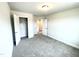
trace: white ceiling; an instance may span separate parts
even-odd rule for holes
[[[53,13],[64,10],[71,8],[77,7],[77,4],[79,3],[57,3],[49,2],[51,3],[39,2],[10,2],[8,3],[12,11],[13,10],[25,12],[31,13],[38,16],[45,16],[50,14]],[[43,10],[41,7],[42,5],[46,5],[47,4],[48,5],[48,9],[47,10]]]

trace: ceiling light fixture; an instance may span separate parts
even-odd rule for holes
[[[43,5],[42,8],[48,8],[48,5]]]
[[[38,9],[44,12],[45,12],[49,11],[52,7],[52,4],[50,3],[41,3],[38,7]]]

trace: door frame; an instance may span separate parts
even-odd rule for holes
[[[20,18],[26,19],[26,36],[25,37],[21,37],[21,39],[24,38],[28,38],[28,18],[24,17],[19,17],[19,22],[21,19]]]
[[[10,15],[11,21],[12,32],[13,40],[13,45],[16,46],[16,43],[15,32],[14,20],[14,19],[13,15]]]

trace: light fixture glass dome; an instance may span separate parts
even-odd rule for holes
[[[51,9],[52,8],[52,4],[50,3],[43,3],[39,5],[38,8],[39,10],[43,11],[47,11]]]
[[[42,8],[48,8],[48,5],[43,5]]]

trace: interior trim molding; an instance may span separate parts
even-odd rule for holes
[[[65,42],[61,40],[57,40],[56,38],[49,35],[47,36],[50,38],[52,38],[65,44],[75,48],[79,49],[79,46],[76,45],[71,43]]]

